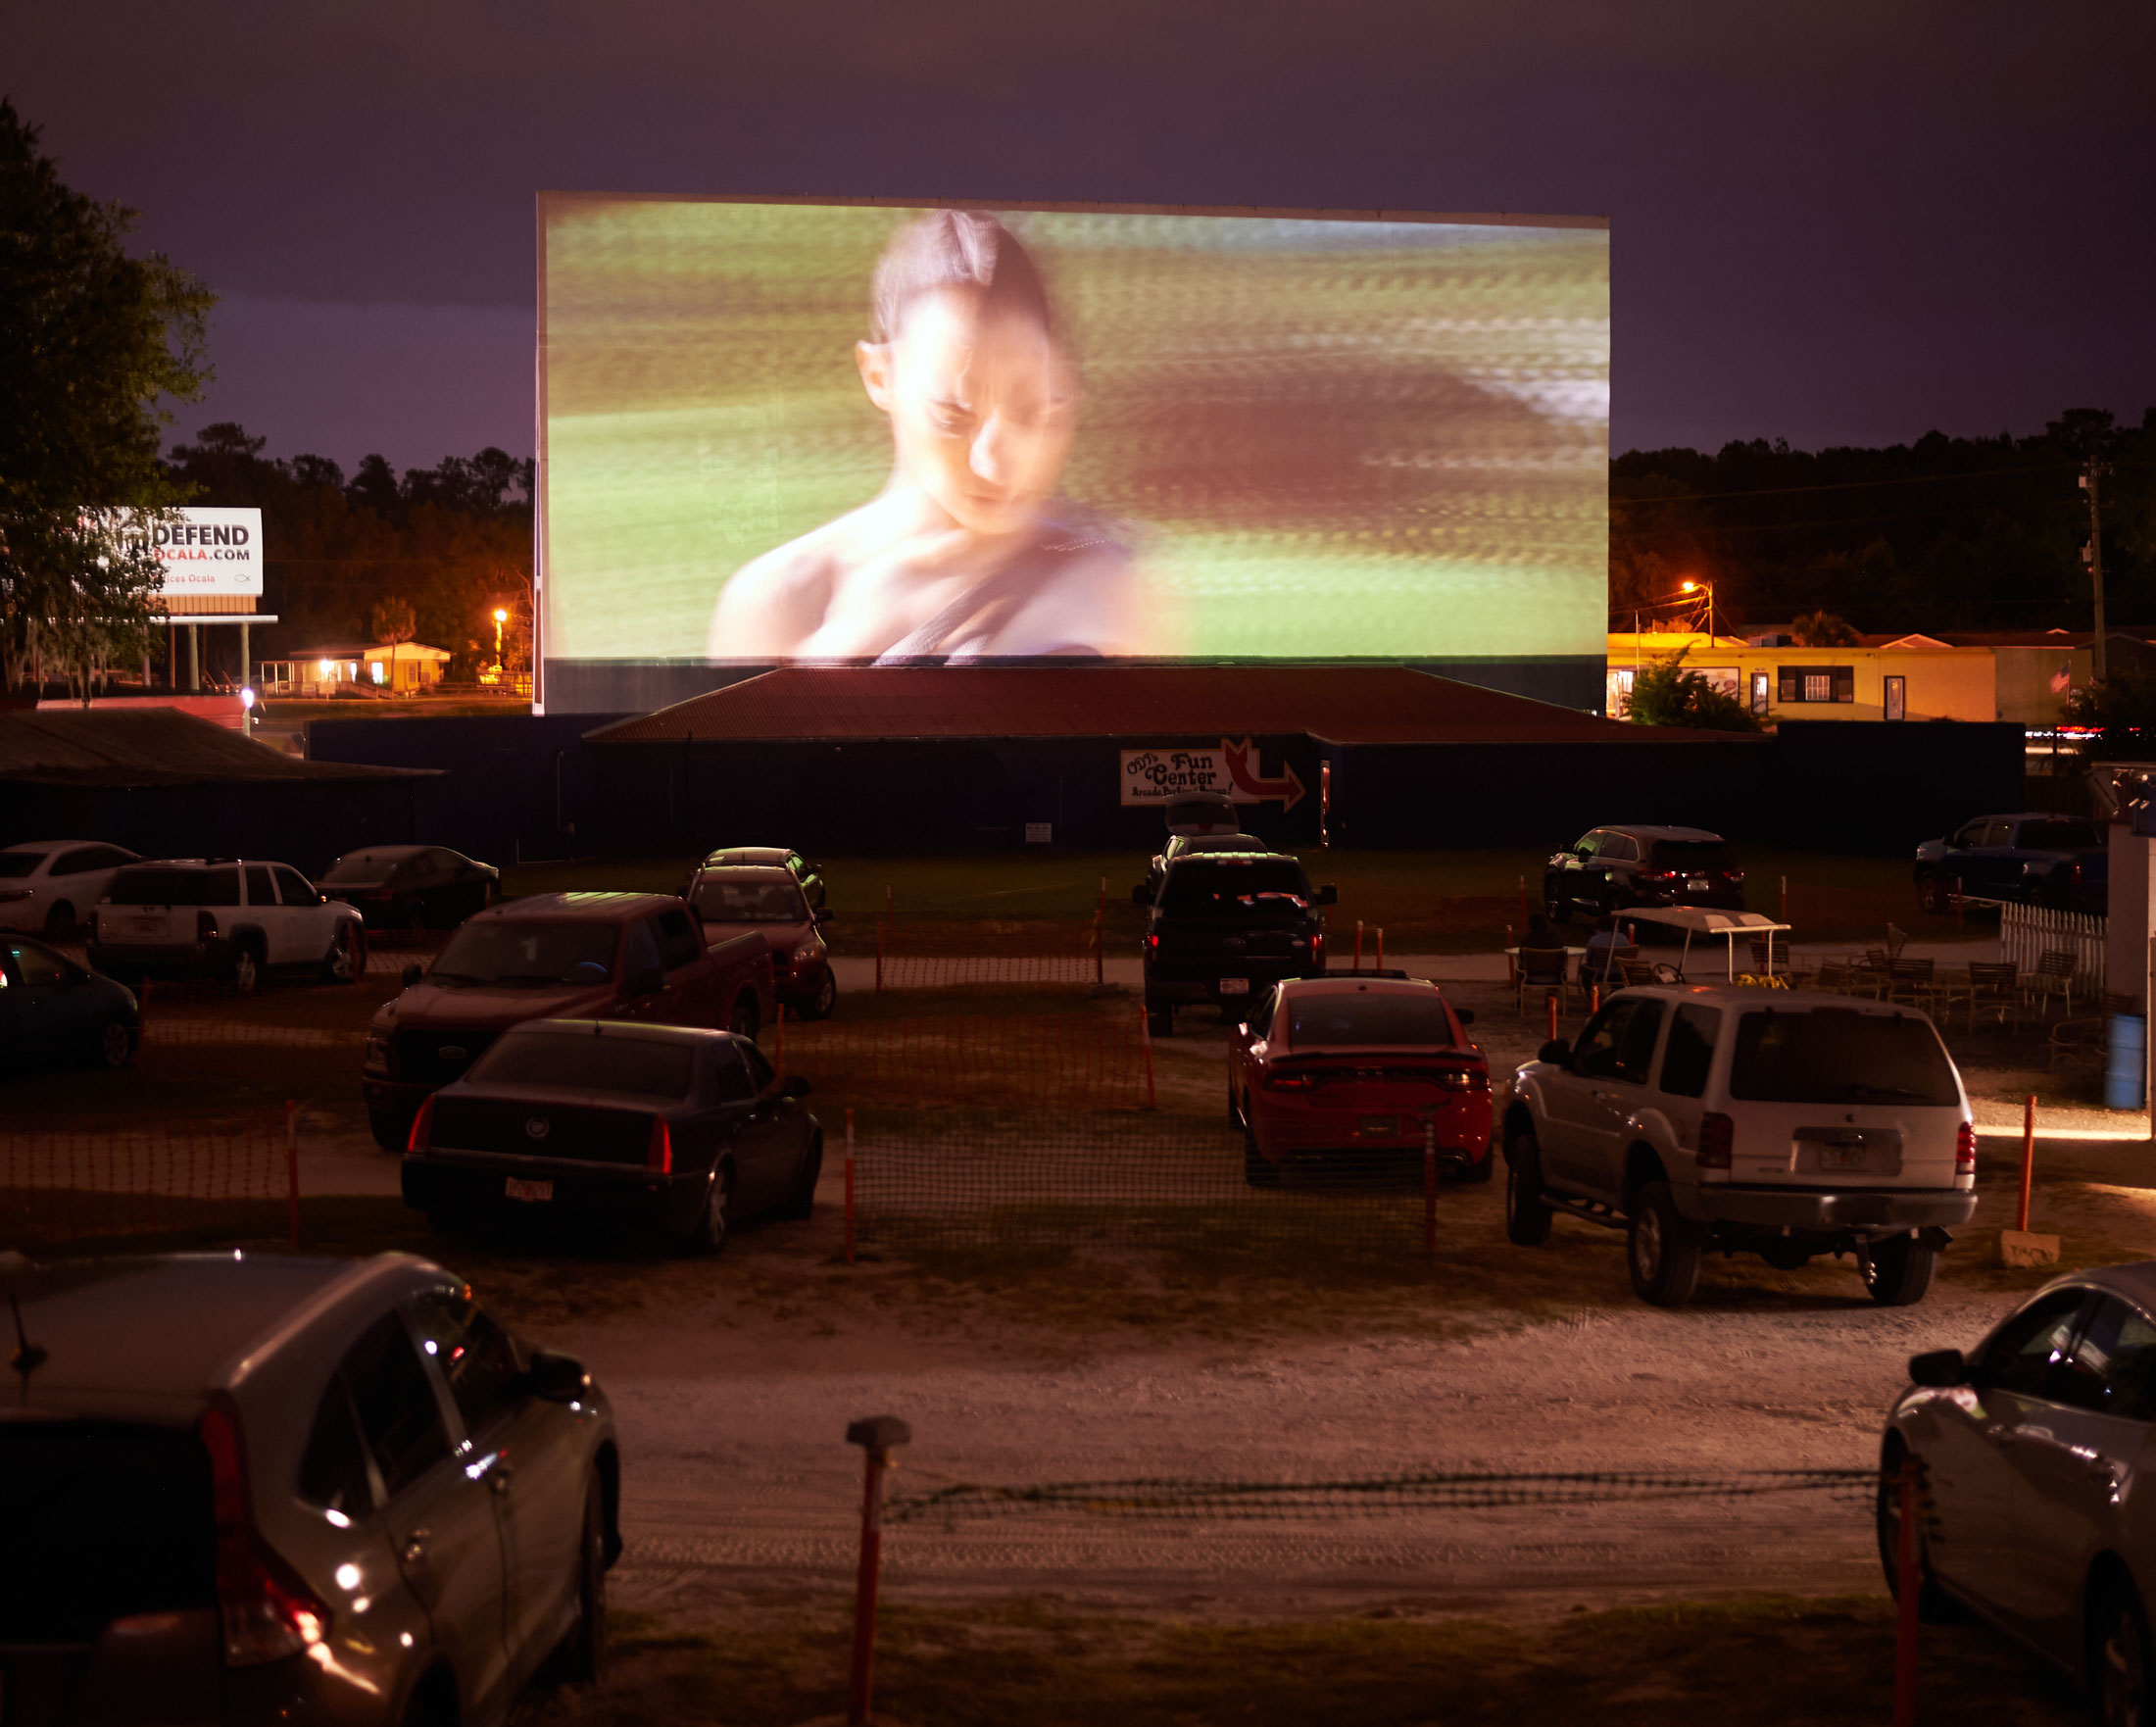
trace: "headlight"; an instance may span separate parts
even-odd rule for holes
[[[366,1042],[365,1062],[368,1065],[377,1065],[386,1069],[390,1064],[391,1040],[386,1034],[370,1031]]]
[[[817,957],[817,949],[810,945],[805,945],[796,949],[791,956],[792,962],[797,965],[808,963]]]

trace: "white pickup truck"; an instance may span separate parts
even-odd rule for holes
[[[1975,1211],[1975,1137],[1971,1112],[1958,1073],[1930,1019],[1910,1008],[1825,994],[1723,986],[1663,985],[1623,989],[1604,1003],[1575,1043],[1555,1039],[1516,1071],[1498,1125],[1507,1160],[1507,1234],[1516,1245],[1541,1246],[1558,1213],[1628,1231],[1628,1263],[1636,1293],[1653,1305],[1680,1306],[1692,1296],[1704,1252],[1755,1252],[1777,1268],[1794,1269],[1821,1253],[1853,1254],[1867,1290],[1882,1305],[1912,1305],[1927,1293],[1937,1253]]]
[[[153,972],[207,972],[243,991],[252,991],[269,971],[305,968],[328,981],[353,982],[364,962],[364,917],[348,904],[326,900],[299,871],[284,864],[235,860],[168,860],[134,864],[118,870],[93,915],[89,958],[96,970],[124,977]]]

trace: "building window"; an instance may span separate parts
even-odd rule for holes
[[[1905,717],[1906,696],[1906,676],[1897,674],[1884,677],[1883,711],[1885,719],[1891,721],[1901,720]]]
[[[1854,703],[1854,671],[1852,666],[1784,666],[1778,668],[1778,700],[1784,704],[1810,703]]]
[[[1764,716],[1769,713],[1770,701],[1770,676],[1765,670],[1755,670],[1750,675],[1750,711],[1756,715]]]

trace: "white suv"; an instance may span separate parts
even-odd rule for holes
[[[328,981],[354,982],[364,962],[364,917],[350,905],[325,899],[299,871],[284,864],[233,860],[169,860],[134,864],[119,870],[95,912],[88,953],[92,965],[109,974],[206,971],[244,991],[253,991],[267,971],[305,967]]]
[[[1882,1305],[1912,1305],[1928,1290],[1937,1253],[1975,1211],[1975,1132],[1958,1072],[1929,1018],[1912,1009],[1832,995],[1734,987],[1673,985],[1625,989],[1609,999],[1573,1044],[1555,1039],[1516,1072],[1500,1128],[1507,1160],[1507,1234],[1516,1245],[1542,1245],[1557,1212],[1628,1231],[1628,1261],[1636,1293],[1653,1305],[1680,1306],[1692,1296],[1703,1251],[1755,1252],[1777,1268],[1794,1269],[1821,1253],[1853,1253],[1868,1292]]]

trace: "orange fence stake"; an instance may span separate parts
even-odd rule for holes
[[[285,1106],[285,1157],[287,1176],[289,1238],[290,1245],[296,1249],[300,1244],[300,1192],[297,1154],[296,1123],[296,1103],[287,1099]]]
[[[2032,1193],[2034,1140],[2035,1096],[2030,1094],[2025,1101],[2024,1141],[2016,1229],[2022,1232],[2028,1232]]]
[[[1519,877],[1520,920],[1522,929],[1527,927],[1529,919],[1528,899],[1524,874]]]
[[[862,1524],[858,1573],[855,1630],[851,1667],[848,1727],[866,1727],[869,1718],[876,1606],[879,1580],[883,1489],[883,1476],[891,1465],[890,1449],[910,1441],[909,1425],[898,1417],[887,1415],[852,1422],[847,1431],[847,1443],[861,1446],[866,1454]]]
[[[1375,962],[1376,968],[1382,970],[1384,966],[1384,932],[1381,925],[1375,928]]]
[[[844,1257],[848,1265],[856,1262],[855,1138],[854,1110],[850,1107],[845,1111],[844,1170]]]
[[[1557,1037],[1558,1017],[1558,1003],[1556,994],[1552,993],[1547,997],[1548,1018],[1548,1036],[1552,1041]]]
[[[1896,1560],[1897,1624],[1893,1727],[1914,1727],[1916,1706],[1918,1637],[1921,1586],[1917,1526],[1920,1503],[1920,1466],[1914,1455],[1904,1458],[1898,1485],[1899,1520]]]
[[[1517,984],[1517,963],[1516,955],[1517,939],[1513,926],[1507,923],[1504,930],[1507,967],[1507,985],[1512,986]]]
[[[1435,1139],[1435,1123],[1426,1123],[1424,1154],[1424,1252],[1434,1254],[1437,1246],[1437,1164]]]
[[[781,1002],[777,1005],[774,1061],[774,1066],[777,1077],[782,1081],[785,1076],[785,1032],[786,1014],[785,1004]]]
[[[1147,1109],[1152,1110],[1156,1108],[1156,1098],[1154,1065],[1149,1020],[1145,1007],[1142,1002],[1139,1009],[1146,1062],[1147,1094]]]
[[[895,892],[893,886],[887,883],[886,892],[886,913],[887,920],[895,930],[896,924],[895,900]]]
[[[880,921],[876,926],[875,989],[879,994],[883,988],[884,935],[884,925]]]
[[[1362,918],[1356,920],[1352,969],[1359,972],[1363,947],[1364,924]]]

